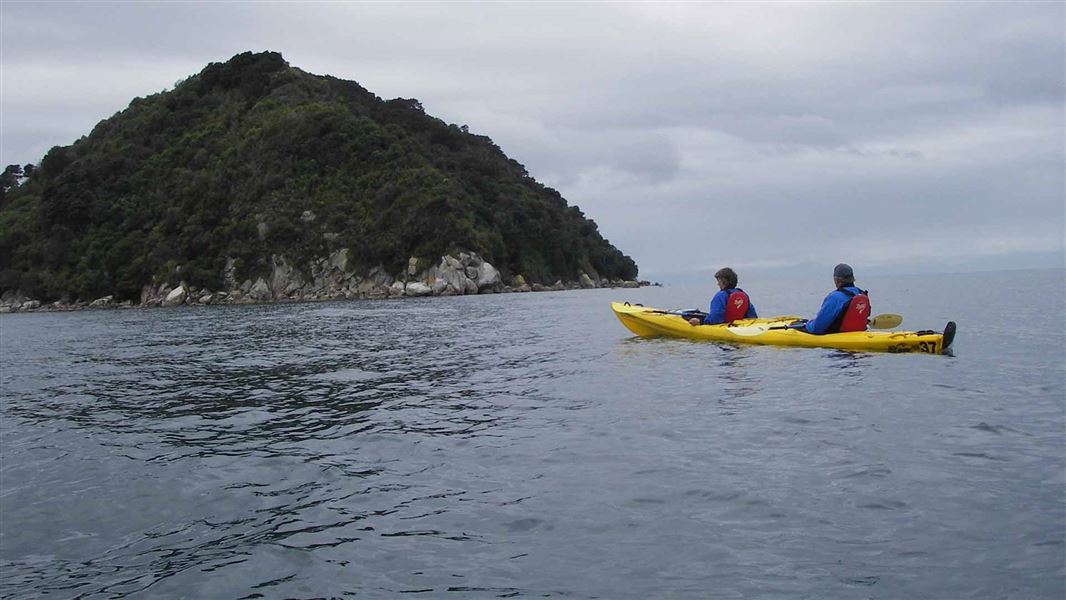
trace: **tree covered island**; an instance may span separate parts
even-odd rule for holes
[[[0,290],[7,310],[45,306],[250,302],[295,299],[462,294],[496,291],[636,284],[637,265],[601,236],[594,223],[552,189],[540,184],[489,139],[426,114],[416,99],[383,100],[354,82],[310,74],[289,65],[278,52],[242,53],[223,63],[214,63],[166,91],[136,100],[69,146],[52,148],[37,165],[10,166],[4,171],[0,211]]]

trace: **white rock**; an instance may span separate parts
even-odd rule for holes
[[[228,289],[235,289],[238,285],[236,279],[236,260],[232,257],[227,257],[223,272],[223,279],[225,284]]]
[[[257,301],[267,301],[271,299],[271,292],[269,287],[262,277],[261,277],[256,280],[255,285],[252,285],[248,293],[251,298]]]
[[[476,284],[479,292],[489,289],[494,291],[502,287],[502,278],[500,274],[490,263],[483,262],[477,267]]]
[[[164,300],[163,305],[168,307],[180,305],[186,300],[187,292],[183,285],[180,285],[169,292]]]
[[[379,265],[371,269],[368,274],[367,278],[375,287],[386,288],[393,283],[394,279]]]
[[[279,297],[290,294],[300,289],[304,286],[303,278],[300,273],[289,264],[283,256],[276,255],[272,255],[272,269],[271,278],[269,286],[271,292],[274,297]]]
[[[405,287],[405,295],[416,297],[429,295],[433,292],[432,288],[423,282],[416,281],[407,283]]]
[[[433,282],[432,286],[434,294],[443,295],[457,295],[477,293],[478,289],[477,284],[467,276],[465,268],[460,260],[448,255],[441,257],[441,263],[431,270],[430,277]]]
[[[350,258],[348,249],[346,248],[334,252],[329,256],[329,261],[333,268],[343,272],[348,270]]]

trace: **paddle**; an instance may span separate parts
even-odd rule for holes
[[[659,310],[647,310],[644,312],[655,314],[660,314],[680,316],[686,320],[693,317],[703,318],[708,314],[696,309],[685,309],[663,310]]]
[[[631,306],[645,308],[644,312],[654,314],[661,314],[681,316],[685,318],[689,316],[703,317],[707,314],[697,309],[680,309],[666,310],[647,308],[642,304],[636,303],[624,302],[623,306]]]
[[[783,330],[791,328],[785,325],[780,326],[750,325],[751,326],[729,327],[729,331],[737,335],[748,337],[760,335],[771,330]],[[881,314],[874,317],[868,321],[869,327],[873,329],[890,329],[900,325],[903,319],[902,316],[895,314]]]
[[[868,321],[869,327],[873,329],[889,329],[902,325],[903,317],[897,314],[885,313],[887,314],[879,314]]]
[[[884,313],[875,316],[867,321],[870,329],[892,329],[902,324],[903,318],[900,314]],[[680,316],[686,320],[693,317],[701,318],[707,316],[704,312],[693,309],[688,310],[680,309],[668,310],[649,309],[645,312],[660,314],[668,314]],[[785,326],[766,327],[760,324],[746,327],[731,327],[730,329],[739,335],[757,335],[763,331],[789,328]],[[633,304],[632,306],[644,306],[641,304]],[[627,301],[624,305],[631,305]]]

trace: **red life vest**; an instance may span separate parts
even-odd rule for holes
[[[745,318],[749,309],[750,301],[747,295],[743,290],[736,289],[727,297],[724,319],[725,323],[730,323],[736,320]]]
[[[866,331],[868,321],[871,315],[871,308],[869,299],[866,292],[858,294],[853,294],[847,290],[840,290],[852,297],[843,309],[838,332],[862,331]]]

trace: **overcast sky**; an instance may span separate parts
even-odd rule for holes
[[[494,139],[504,152],[596,221],[606,238],[637,261],[643,278],[680,279],[726,265],[748,272],[772,269],[825,270],[842,260],[865,272],[914,272],[1064,266],[1066,229],[1066,118],[1064,114],[1066,2],[758,3],[146,3],[4,2],[0,46],[2,164],[38,162],[51,146],[69,144],[137,97],[172,88],[175,82],[242,51],[276,50],[298,69],[356,81],[382,98],[418,98],[427,113]]]

